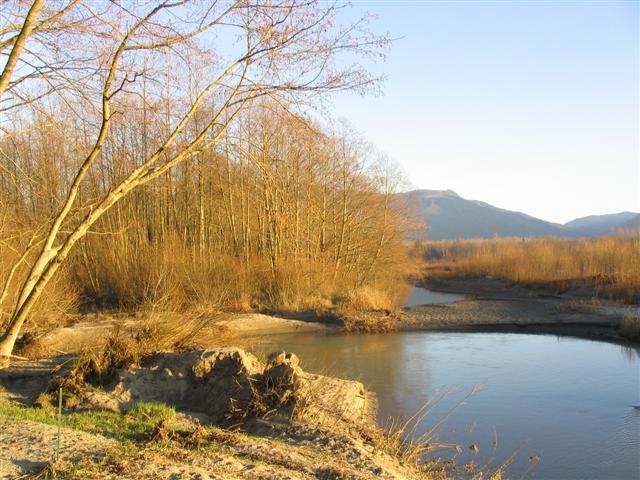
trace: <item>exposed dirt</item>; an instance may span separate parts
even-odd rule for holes
[[[16,361],[7,369],[0,369],[0,401],[5,401],[27,405],[31,405],[36,401],[38,397],[47,387],[52,375],[71,360],[71,356],[59,356],[51,358],[38,360]]]
[[[16,479],[29,472],[40,470],[53,458],[56,447],[57,427],[29,421],[10,418],[0,416],[0,470],[0,479]],[[76,462],[82,459],[93,458],[98,459],[104,455],[108,449],[115,446],[116,442],[101,436],[75,430],[63,428],[60,437],[60,458],[70,462]]]
[[[221,325],[240,336],[256,336],[270,334],[320,332],[325,333],[331,331],[337,331],[340,327],[334,323],[328,323],[310,320],[303,320],[253,313],[247,314],[230,314],[222,317],[218,320]]]
[[[177,313],[159,313],[152,316],[141,314],[82,314],[72,319],[68,325],[54,329],[39,337],[22,354],[32,358],[40,358],[79,352],[83,347],[95,345],[97,340],[111,336],[117,331],[124,331],[128,329],[136,329],[146,325],[162,324],[171,329],[184,323],[184,316]],[[207,347],[233,343],[244,347],[263,335],[303,332],[318,332],[323,333],[339,330],[339,326],[335,323],[307,320],[284,318],[256,313],[225,313],[214,315],[204,316],[197,321],[205,327],[216,327],[216,331],[224,331],[224,338],[217,338],[216,333],[207,335],[216,341],[203,346]]]

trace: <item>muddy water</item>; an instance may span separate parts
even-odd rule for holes
[[[419,425],[418,434],[431,428],[475,388],[482,389],[466,400],[442,426],[437,433],[439,441],[456,443],[466,447],[474,443],[480,448],[477,454],[465,447],[459,457],[460,461],[490,462],[495,467],[514,458],[508,472],[512,478],[519,478],[528,471],[527,478],[562,479],[640,479],[640,410],[633,407],[640,404],[640,350],[606,343],[549,336],[510,334],[407,332],[377,335],[333,335],[303,334],[271,337],[255,350],[263,353],[276,349],[292,351],[299,355],[306,370],[360,380],[379,397],[378,421],[383,424],[389,416],[409,417],[427,402],[440,398],[429,414]],[[453,449],[439,452],[442,456],[452,455]]]

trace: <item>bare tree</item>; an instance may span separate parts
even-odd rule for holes
[[[351,65],[342,69],[335,61],[336,55],[344,51],[372,52],[386,43],[386,39],[371,36],[361,22],[342,28],[335,24],[341,5],[311,0],[278,0],[266,2],[176,0],[111,3],[98,12],[91,1],[47,2],[36,0],[25,14],[17,1],[13,12],[5,13],[0,32],[0,52],[6,58],[0,78],[0,101],[10,97],[12,110],[25,108],[24,115],[32,115],[39,99],[67,87],[73,92],[75,102],[89,114],[95,112],[96,123],[88,129],[89,147],[76,166],[69,185],[38,246],[39,251],[21,285],[4,332],[0,338],[0,359],[7,365],[20,331],[38,299],[73,248],[108,210],[133,191],[166,174],[181,163],[203,154],[219,143],[235,118],[258,99],[267,97],[282,101],[309,98],[329,91],[366,87],[373,81],[362,68]],[[171,87],[170,94],[178,99],[179,115],[168,124],[167,132],[146,145],[142,159],[121,159],[123,166],[100,197],[82,200],[80,194],[92,171],[105,161],[105,151],[117,117],[144,105],[160,102],[162,90],[155,76],[160,64],[176,69],[187,68],[194,52],[203,52],[212,60],[199,66],[202,78],[197,94],[188,96],[184,84]],[[78,44],[57,42],[65,37],[59,32],[77,35],[87,45],[95,47],[98,54],[82,72],[64,70],[79,57]],[[57,80],[48,88],[29,91],[35,81],[48,81]],[[40,64],[32,64],[29,58],[37,58]],[[27,72],[17,77],[18,69]],[[28,97],[17,91],[30,92]]]

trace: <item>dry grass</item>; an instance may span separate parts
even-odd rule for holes
[[[177,237],[168,236],[162,243],[141,240],[132,235],[93,236],[82,241],[64,267],[48,286],[25,327],[22,350],[38,356],[38,338],[56,327],[63,326],[78,312],[171,313],[193,316],[209,316],[223,312],[314,312],[319,316],[325,316],[337,309],[341,312],[392,311],[401,305],[406,294],[407,285],[404,279],[414,265],[401,247],[394,255],[381,257],[374,267],[368,258],[357,268],[342,268],[334,273],[334,265],[324,259],[300,257],[281,260],[274,269],[269,259],[257,253],[249,259],[212,250],[199,255],[190,245]],[[0,281],[6,278],[28,238],[25,234],[10,245],[0,239]],[[6,322],[29,264],[30,256],[21,264],[8,288],[8,295],[0,307],[0,327]]]
[[[621,335],[626,338],[633,341],[640,341],[640,311],[636,311],[635,314],[630,308],[629,310],[623,319],[620,332]]]
[[[72,368],[64,375],[54,376],[49,390],[53,391],[61,387],[76,393],[81,393],[87,385],[104,385],[114,379],[118,370],[139,364],[145,358],[156,353],[166,351],[184,351],[228,344],[235,338],[226,328],[208,319],[188,316],[158,319],[154,314],[136,327],[127,329],[119,329],[103,340],[83,349],[75,360]]]
[[[94,309],[207,312],[268,310],[273,311],[315,311],[321,313],[340,305],[353,310],[393,309],[400,305],[403,298],[402,279],[411,265],[402,254],[393,265],[375,269],[363,284],[356,271],[343,271],[336,275],[323,262],[305,258],[280,263],[274,271],[268,259],[257,256],[249,259],[212,252],[200,256],[181,241],[168,239],[163,244],[121,245],[126,240],[116,238],[109,242],[102,238],[86,247],[87,258],[79,254],[74,260],[73,281],[81,291],[85,306]]]
[[[333,300],[337,306],[330,314],[342,321],[343,329],[349,333],[383,333],[397,330],[400,307],[403,303],[411,286],[403,279],[398,278],[393,284],[382,288],[371,286],[360,287],[350,291],[345,295]]]
[[[492,276],[515,282],[528,283],[555,282],[561,288],[584,284],[593,285],[595,296],[637,303],[640,299],[640,236],[613,236],[574,240],[551,238],[519,239],[463,240],[422,243],[413,253],[427,260],[426,274],[432,276]]]
[[[25,332],[32,334],[41,329],[51,329],[66,323],[67,314],[76,310],[79,303],[79,292],[74,286],[68,271],[64,270],[54,277],[30,314],[31,321],[25,325]],[[0,332],[8,320],[11,308],[15,305],[17,298],[17,292],[21,281],[28,272],[35,249],[19,265],[11,276],[12,267],[20,258],[19,251],[26,249],[25,240],[19,238],[12,244],[5,242],[0,237],[0,296],[4,287],[4,283],[10,276],[10,280],[5,297],[0,306]]]
[[[457,444],[439,442],[437,438],[440,430],[447,421],[466,401],[477,393],[479,389],[474,389],[453,406],[449,411],[422,433],[418,433],[419,428],[426,423],[427,418],[434,406],[443,400],[450,392],[444,392],[430,400],[410,418],[402,420],[395,418],[389,420],[383,430],[376,435],[374,441],[375,447],[399,459],[401,463],[414,465],[429,479],[468,478],[474,480],[501,480],[507,467],[513,462],[515,455],[497,467],[491,465],[493,459],[492,455],[484,464],[479,464],[473,461],[459,464],[458,459],[464,449],[478,454],[480,449],[475,445],[464,446]],[[447,459],[443,459],[438,453],[444,451],[454,451],[452,455],[446,455]]]
[[[344,313],[339,316],[344,331],[348,333],[383,333],[397,331],[399,324],[399,312],[354,312]]]
[[[371,286],[362,286],[354,289],[350,291],[343,297],[338,300],[339,305],[346,310],[355,311],[371,311],[394,310],[396,303],[388,292]]]

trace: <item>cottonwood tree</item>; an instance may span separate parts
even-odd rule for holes
[[[22,280],[0,341],[0,361],[7,366],[19,334],[40,296],[77,243],[90,233],[97,221],[119,201],[155,179],[162,179],[181,163],[201,157],[221,142],[233,121],[260,99],[268,98],[278,103],[306,100],[333,90],[365,88],[375,81],[352,60],[343,68],[334,60],[343,51],[375,55],[388,40],[371,35],[362,20],[342,28],[338,23],[338,13],[343,5],[312,0],[236,1],[201,1],[177,0],[126,2],[54,1],[36,0],[29,4],[17,0],[3,4],[0,28],[0,52],[4,63],[0,77],[0,123],[8,136],[17,135],[8,111],[32,125],[44,102],[55,96],[61,106],[81,117],[90,118],[83,134],[85,151],[65,180],[67,186],[50,219],[45,222],[43,236],[35,235],[28,248],[38,250]],[[108,146],[115,136],[128,134],[120,118],[133,118],[135,113],[160,118],[169,110],[163,130],[145,136],[137,158],[120,158],[118,151]],[[96,168],[108,166],[114,171],[103,193],[96,196],[82,195]],[[198,68],[197,81],[189,85],[173,75]],[[194,58],[203,63],[194,66]]]

